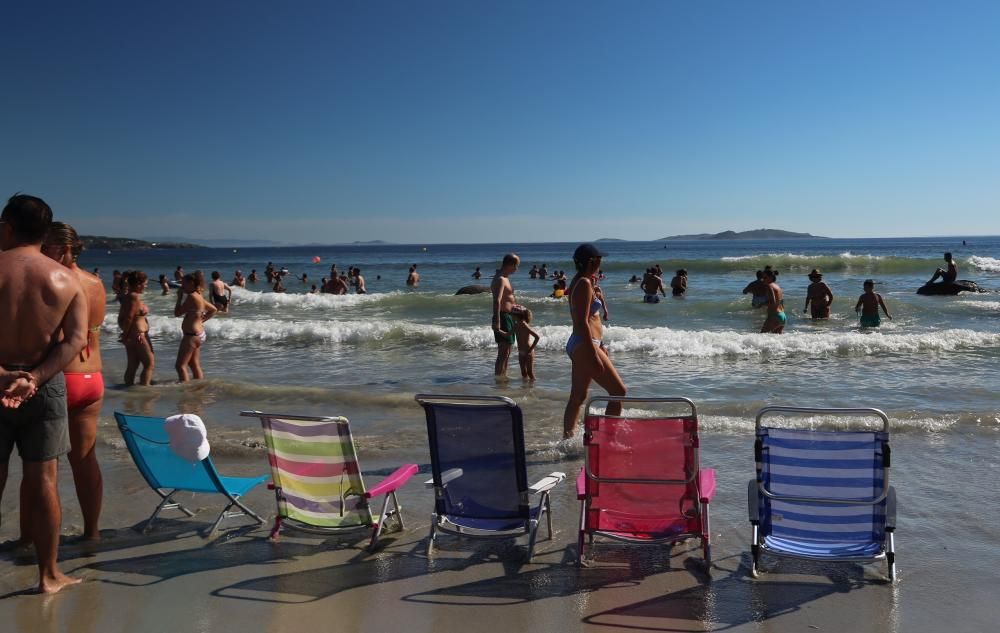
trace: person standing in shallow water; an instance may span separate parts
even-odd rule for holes
[[[826,319],[831,317],[831,305],[834,298],[832,291],[828,285],[822,281],[822,273],[817,269],[813,269],[809,274],[808,278],[811,282],[807,289],[807,295],[803,312],[810,312],[812,319]],[[809,309],[810,303],[812,304],[811,313]]]
[[[501,267],[496,273],[491,283],[493,305],[492,328],[498,348],[497,358],[495,362],[495,376],[505,378],[512,348],[515,342],[515,325],[512,313],[515,304],[514,291],[509,278],[518,268],[520,260],[516,254],[510,253],[504,256]]]
[[[58,457],[70,451],[65,382],[62,371],[87,345],[88,301],[77,277],[72,271],[41,253],[42,243],[51,224],[52,211],[44,201],[33,196],[14,195],[0,214],[0,300],[0,384],[0,495],[6,483],[10,455],[16,445],[23,464],[23,483],[30,505],[20,510],[31,514],[30,535],[38,561],[39,577],[38,592],[54,593],[81,580],[64,575],[57,566],[57,558],[62,515],[58,487]]]
[[[139,381],[141,385],[151,385],[155,362],[154,349],[149,335],[148,308],[142,300],[142,294],[146,291],[148,280],[146,274],[138,270],[128,272],[124,282],[127,291],[122,301],[117,322],[122,332],[122,341],[125,347],[127,362],[124,378],[125,385],[134,385],[136,373],[141,365],[142,369]]]
[[[773,270],[769,268],[765,268],[761,281],[766,285],[767,309],[767,316],[761,330],[761,333],[770,333],[781,334],[787,321],[787,317],[784,310],[783,299],[783,290],[776,284],[777,271]]]
[[[564,413],[564,438],[573,438],[581,409],[586,401],[591,382],[596,382],[612,396],[626,396],[627,389],[612,362],[603,341],[603,326],[602,321],[603,303],[597,296],[593,279],[600,267],[604,254],[591,244],[581,244],[574,253],[573,258],[577,272],[568,288],[573,331],[566,345],[566,352],[572,363],[571,392]],[[621,414],[622,406],[621,401],[609,400],[605,414],[613,416]]]
[[[187,382],[191,378],[198,379],[204,378],[204,373],[200,364],[200,353],[207,337],[203,323],[217,314],[217,308],[204,299],[205,281],[201,271],[184,275],[178,293],[174,313],[176,317],[183,317],[181,328],[182,337],[175,366],[180,382]],[[188,374],[189,367],[191,372],[190,378]]]

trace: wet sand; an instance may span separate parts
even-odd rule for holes
[[[523,543],[473,541],[442,537],[432,559],[425,555],[432,497],[419,474],[402,491],[407,530],[392,534],[378,553],[367,553],[365,534],[352,538],[283,537],[281,544],[268,543],[266,528],[225,530],[209,542],[200,536],[222,506],[219,496],[181,496],[202,511],[192,520],[173,512],[147,536],[136,530],[157,502],[123,452],[105,448],[102,460],[106,479],[105,540],[96,546],[68,542],[81,523],[67,468],[61,470],[66,542],[61,549],[62,569],[87,581],[53,597],[24,594],[37,581],[34,563],[7,550],[0,554],[0,621],[14,624],[2,630],[42,632],[191,631],[590,631],[613,630],[672,631],[985,631],[993,628],[997,575],[989,572],[997,555],[992,547],[977,562],[961,563],[963,547],[976,547],[974,527],[954,527],[955,559],[912,526],[916,516],[934,528],[947,529],[951,518],[920,517],[919,508],[905,509],[898,542],[901,580],[893,587],[883,580],[883,566],[827,566],[786,561],[764,563],[774,571],[755,582],[747,576],[747,533],[741,475],[720,473],[720,488],[712,515],[715,561],[708,577],[694,543],[667,549],[609,544],[599,548],[595,563],[585,569],[575,566],[577,503],[569,480],[553,494],[555,536],[550,542],[542,531],[534,562],[523,562]],[[220,458],[216,461],[225,475],[264,473],[264,460]],[[0,541],[13,538],[18,514],[11,488],[5,496]],[[274,513],[273,495],[261,485],[245,501],[267,518]],[[536,478],[556,469],[576,473],[578,462],[533,463],[529,473]],[[921,492],[916,477],[899,476],[895,482],[909,500]],[[399,460],[366,464],[367,479],[375,481]],[[916,449],[918,438],[897,438],[897,457]],[[11,485],[19,481],[19,464],[11,462]]]

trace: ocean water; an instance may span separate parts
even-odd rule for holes
[[[555,457],[574,450],[558,443],[571,366],[563,350],[571,329],[567,301],[549,298],[552,281],[529,280],[527,271],[534,263],[570,272],[573,243],[538,244],[417,245],[220,249],[84,253],[80,265],[100,268],[106,280],[113,269],[142,268],[152,279],[181,265],[187,270],[220,271],[228,281],[236,269],[262,272],[268,261],[310,278],[310,285],[288,277],[288,294],[274,294],[263,282],[235,292],[231,313],[206,322],[209,339],[202,353],[207,381],[178,386],[173,366],[180,335],[180,320],[172,316],[174,296],[161,296],[155,286],[146,293],[157,363],[154,387],[120,387],[125,352],[115,340],[117,306],[110,297],[104,331],[108,417],[113,408],[154,415],[195,410],[211,420],[222,450],[240,451],[257,445],[259,430],[237,413],[243,408],[302,414],[336,414],[349,416],[362,446],[406,452],[425,446],[422,414],[411,398],[418,392],[510,395],[527,412],[529,448]],[[1000,429],[997,371],[1000,366],[1000,292],[935,298],[914,293],[942,262],[943,251],[954,252],[962,277],[1000,291],[1000,238],[933,239],[605,242],[604,287],[611,313],[605,338],[631,396],[684,395],[696,401],[706,432],[741,436],[752,432],[754,411],[767,404],[810,406],[876,406],[889,412],[896,432],[923,434],[994,434]],[[520,254],[523,267],[511,278],[519,302],[531,309],[541,338],[536,357],[536,383],[523,383],[514,357],[505,383],[494,380],[490,294],[455,296],[479,265],[486,285],[505,251]],[[763,316],[740,291],[766,263],[777,268],[790,319],[784,335],[758,335]],[[656,262],[668,276],[680,266],[689,270],[689,296],[652,305],[642,303],[640,290],[626,281]],[[361,267],[371,294],[339,296],[305,294],[329,270],[330,264]],[[866,278],[874,278],[894,318],[876,331],[860,332],[853,308]],[[813,322],[802,312],[808,271],[819,267],[836,296],[830,321]],[[406,271],[414,263],[423,277],[417,290],[405,288]]]

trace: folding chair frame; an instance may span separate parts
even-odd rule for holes
[[[755,424],[755,449],[756,477],[748,483],[748,512],[752,528],[751,543],[751,576],[759,579],[761,554],[765,552],[774,556],[806,560],[871,563],[886,561],[888,580],[895,582],[897,575],[895,561],[894,535],[896,524],[896,492],[890,485],[889,442],[884,442],[884,481],[882,493],[870,499],[857,500],[802,497],[776,494],[767,489],[762,480],[763,461],[762,444],[759,435],[764,417],[771,414],[814,415],[864,415],[881,418],[882,422],[882,433],[889,433],[889,418],[883,411],[873,408],[819,408],[770,406],[762,409],[757,414]],[[880,552],[873,556],[852,556],[824,557],[779,551],[767,547],[760,535],[760,518],[759,495],[775,500],[805,503],[818,503],[844,505],[875,505],[886,501],[884,532],[886,537]]]

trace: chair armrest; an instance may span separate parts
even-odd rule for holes
[[[755,479],[751,479],[748,483],[747,490],[748,513],[750,523],[758,523],[760,519],[759,504],[759,500],[757,482]]]
[[[890,486],[887,495],[885,513],[885,525],[886,529],[895,529],[896,525],[896,493],[894,487]]]
[[[413,475],[417,473],[418,469],[417,464],[407,464],[399,468],[393,473],[374,487],[368,490],[365,494],[366,498],[372,498],[395,491],[407,482]]]
[[[715,469],[701,469],[698,474],[698,485],[701,497],[700,500],[701,503],[710,503],[716,491],[716,473]]]
[[[576,487],[578,500],[582,500],[586,498],[586,477],[585,468],[581,468],[576,481]]]
[[[550,490],[565,479],[565,474],[561,472],[553,472],[548,475],[529,487],[529,492],[532,494],[536,494]]]
[[[441,477],[442,487],[446,486],[451,481],[463,475],[464,471],[459,468],[455,468],[442,472]],[[425,488],[430,488],[434,486],[434,481],[431,479],[424,482]]]

